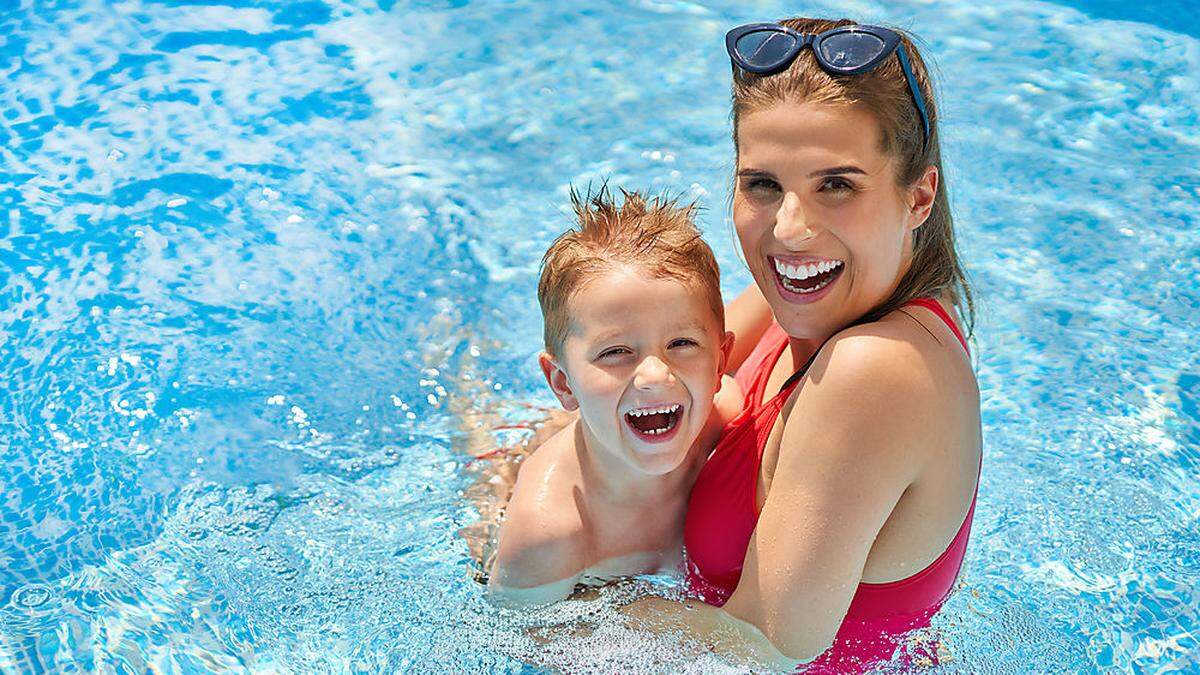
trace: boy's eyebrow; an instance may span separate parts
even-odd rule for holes
[[[619,329],[609,329],[611,330],[606,330],[594,336],[592,339],[598,342],[602,342],[614,339],[622,335],[623,331]]]
[[[692,320],[671,326],[667,332],[679,332],[690,331],[703,332],[706,327],[703,322]],[[590,339],[599,342],[607,341],[621,336],[626,330],[619,328],[613,328],[604,330],[590,337]]]

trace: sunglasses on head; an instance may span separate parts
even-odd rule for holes
[[[867,25],[847,25],[816,34],[803,34],[778,24],[768,23],[757,23],[736,27],[726,34],[726,47],[734,65],[746,71],[761,75],[778,72],[788,67],[805,46],[811,46],[819,66],[832,75],[855,75],[871,71],[893,53],[897,54],[913,100],[923,125],[924,148],[927,149],[930,133],[930,124],[923,97],[912,71],[899,34],[887,28]]]

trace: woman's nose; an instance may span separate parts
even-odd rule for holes
[[[774,233],[776,239],[790,249],[799,249],[805,243],[816,236],[817,231],[809,221],[805,214],[802,202],[794,192],[786,192],[777,212]]]
[[[639,389],[649,389],[671,384],[674,379],[671,369],[664,361],[656,356],[652,355],[643,359],[639,364],[634,376],[634,386]]]

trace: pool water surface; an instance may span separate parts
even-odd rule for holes
[[[1200,311],[1200,124],[1200,21],[1192,3],[1033,2],[699,2],[656,0],[566,5],[538,2],[145,1],[0,4],[0,369],[0,671],[401,671],[734,672],[743,668],[667,638],[630,631],[614,618],[615,607],[638,594],[677,592],[669,579],[640,579],[531,613],[492,609],[475,583],[460,530],[477,516],[463,493],[475,478],[467,450],[520,437],[493,427],[526,419],[553,401],[535,365],[542,324],[534,297],[538,260],[551,238],[568,224],[567,187],[598,180],[700,200],[700,222],[720,261],[727,298],[750,282],[734,244],[727,201],[732,169],[724,31],[735,25],[801,13],[901,26],[918,34],[940,77],[943,149],[960,244],[980,304],[973,348],[982,396],[985,456],[973,533],[958,589],[922,639],[939,642],[946,672],[1200,671],[1200,363],[1196,317]]]

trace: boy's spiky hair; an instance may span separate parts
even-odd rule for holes
[[[557,237],[543,256],[537,296],[543,313],[545,348],[553,355],[558,356],[569,328],[569,303],[572,296],[589,281],[604,272],[625,267],[640,268],[656,278],[668,278],[692,285],[705,295],[722,329],[724,325],[723,305],[720,292],[719,269],[714,256],[694,222],[696,203],[680,205],[679,200],[664,194],[648,198],[638,192],[620,189],[621,203],[617,202],[605,182],[595,191],[590,186],[582,196],[573,186],[569,191],[577,225]]]

